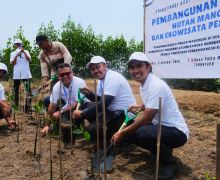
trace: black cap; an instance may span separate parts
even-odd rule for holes
[[[37,35],[36,38],[36,43],[39,43],[43,41],[47,41],[48,39],[49,38],[45,35]]]

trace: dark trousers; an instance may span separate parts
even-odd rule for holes
[[[30,79],[21,79],[21,80],[19,79],[14,79],[14,89],[15,101],[15,105],[18,105],[19,103],[19,90],[20,82],[23,81],[24,84],[25,82],[25,90],[27,94],[28,92],[27,97],[31,94],[31,89],[30,85],[31,87]],[[31,103],[29,98],[26,98],[25,106],[31,105],[29,104]]]
[[[168,160],[169,161],[172,156],[172,150],[173,148],[177,148],[184,145],[186,143],[187,139],[186,135],[181,131],[174,127],[161,126],[161,137],[160,158],[160,162],[165,164]],[[154,125],[151,123],[146,125],[145,125],[136,130],[136,132],[128,136],[126,139],[128,141],[139,146],[152,152],[152,154],[156,155],[157,151],[157,141],[158,125]]]
[[[4,117],[3,113],[2,112],[0,108],[0,119],[3,119]]]
[[[106,128],[107,126],[106,134],[106,138],[107,144],[110,143],[110,140],[114,133],[118,131],[123,122],[125,118],[125,115],[123,110],[113,111],[106,110]],[[88,127],[85,129],[90,133],[91,139],[92,141],[96,141],[97,131],[96,122],[96,118],[95,116],[88,119],[87,119],[90,123]],[[99,131],[100,143],[102,146],[103,140],[103,112],[99,112],[98,115],[98,119],[99,125],[98,127]]]

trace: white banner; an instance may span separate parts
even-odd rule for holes
[[[147,0],[145,30],[146,28],[145,37],[145,51],[152,63],[153,71],[158,77],[165,78],[220,78],[220,0]]]

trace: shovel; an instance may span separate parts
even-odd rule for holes
[[[98,172],[100,166],[100,172],[103,173],[104,171],[104,153],[100,148],[96,153],[92,159],[92,165],[94,169],[95,172]],[[112,166],[114,158],[111,154],[111,152],[114,146],[114,142],[111,142],[111,143],[108,148],[106,154],[106,168],[108,172],[112,170]],[[128,111],[125,111],[125,119],[123,123],[118,131],[118,132],[125,128],[127,126],[135,119],[138,114],[134,114]],[[99,153],[99,154],[97,153],[98,151]],[[100,163],[100,164],[98,163],[99,161]]]
[[[36,89],[32,90],[32,95],[30,95],[34,97],[38,96],[38,95],[42,89],[46,87],[52,82],[58,79],[58,75],[56,74],[54,75],[53,75],[49,81],[48,81],[43,85]]]

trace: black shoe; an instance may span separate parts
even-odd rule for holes
[[[160,164],[159,168],[158,179],[161,180],[171,180],[172,178],[175,174],[177,170],[177,165],[175,161],[169,161],[169,162],[162,164]]]

